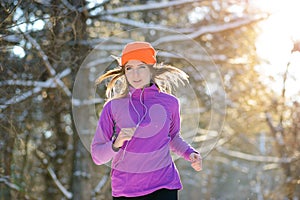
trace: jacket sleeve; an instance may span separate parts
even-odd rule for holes
[[[171,139],[170,144],[170,149],[177,154],[187,160],[190,160],[189,157],[190,154],[194,152],[198,153],[195,149],[190,146],[181,136],[180,131],[180,109],[179,102],[176,98],[176,101],[173,106],[172,109],[171,121],[170,130],[170,135]]]
[[[111,111],[111,104],[109,101],[104,107],[101,113],[96,130],[91,146],[91,155],[93,160],[95,164],[100,165],[108,162],[118,153],[112,150],[112,138],[114,130],[114,124],[113,117]]]

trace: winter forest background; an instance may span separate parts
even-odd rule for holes
[[[291,44],[285,54],[290,58],[276,65],[262,57],[259,53],[257,45],[262,29],[260,25],[272,17],[272,13],[258,7],[255,0],[153,0],[149,1],[135,0],[130,1],[110,0],[1,0],[0,7],[0,148],[0,199],[110,199],[110,169],[107,165],[99,166],[93,165],[88,149],[88,144],[94,133],[95,123],[104,101],[103,86],[95,87],[94,82],[101,70],[116,66],[109,54],[120,55],[121,50],[126,43],[135,40],[151,41],[159,50],[158,59],[182,69],[188,73],[193,94],[182,88],[179,95],[182,105],[182,135],[205,155],[203,172],[195,172],[185,160],[175,159],[185,188],[179,193],[182,200],[217,199],[300,199],[300,115],[299,90],[290,96],[291,88],[299,88],[299,84],[289,85],[290,81],[297,81],[296,73],[292,72],[293,56],[299,56],[300,46],[296,40],[289,38]],[[274,43],[266,48],[264,52],[279,48],[281,38],[275,38]],[[196,118],[196,132],[190,133],[189,128],[195,125]],[[278,73],[267,74],[279,69]],[[193,110],[195,101],[198,107]],[[287,25],[291,21],[284,21]]]

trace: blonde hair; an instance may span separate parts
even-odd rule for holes
[[[152,73],[152,82],[157,85],[160,91],[171,94],[179,85],[179,83],[183,84],[188,83],[188,75],[183,71],[177,68],[170,65],[164,65],[162,62],[161,64],[147,65]],[[95,81],[96,85],[108,80],[106,91],[106,96],[108,99],[121,98],[127,95],[129,91],[129,84],[125,76],[125,67],[118,66],[120,67],[108,71],[102,75]]]

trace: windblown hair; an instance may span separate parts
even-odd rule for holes
[[[171,94],[179,85],[179,83],[183,84],[188,83],[188,75],[183,71],[177,68],[170,65],[164,65],[162,62],[161,64],[147,65],[152,73],[152,82],[157,85],[160,91]],[[121,98],[127,95],[129,91],[129,84],[125,76],[125,67],[120,67],[108,71],[102,75],[95,81],[96,85],[108,80],[106,91],[106,95],[108,99]]]

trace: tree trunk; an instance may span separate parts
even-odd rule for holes
[[[86,149],[79,137],[80,131],[88,130],[89,126],[89,119],[87,116],[88,112],[86,107],[80,107],[79,111],[80,130],[77,129],[78,133],[74,133],[73,142],[74,151],[73,158],[73,164],[71,184],[70,186],[72,191],[74,200],[89,199],[91,196],[92,186],[89,178],[92,173],[90,170],[91,161],[89,153]],[[72,54],[72,60],[75,60],[75,67],[72,68],[72,74],[77,78],[88,81],[89,77],[89,71],[84,72],[81,78],[77,75],[79,68],[83,61],[85,55],[87,54],[88,50],[86,46],[80,46],[75,44],[71,50],[69,50]],[[73,31],[72,40],[76,42],[78,40],[86,40],[86,19],[83,13],[75,12],[73,17]],[[81,0],[73,0],[72,5],[76,8],[83,6],[85,1]],[[82,98],[88,98],[88,92],[87,88],[82,88],[80,94]],[[76,130],[75,125],[73,123],[73,130]],[[73,81],[76,80],[74,76]],[[74,123],[74,118],[72,122]]]
[[[4,145],[0,145],[1,152],[0,157],[0,172],[1,176],[0,179],[4,179],[0,181],[0,199],[11,199],[11,193],[12,191],[8,184],[3,184],[2,182],[6,183],[4,182],[10,183],[12,174],[11,169],[11,164],[13,160],[15,134],[11,127],[10,131],[6,128],[11,126],[13,125],[7,125],[3,124],[0,126],[5,127],[6,130],[1,131],[1,135],[0,140]]]

